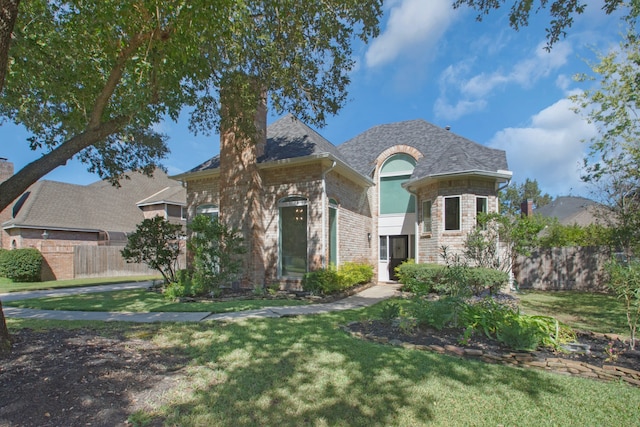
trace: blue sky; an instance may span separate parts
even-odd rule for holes
[[[595,128],[571,110],[567,95],[585,88],[585,83],[577,83],[571,78],[577,73],[590,72],[586,61],[595,61],[595,52],[604,52],[617,46],[621,30],[619,18],[605,15],[601,10],[602,1],[589,1],[586,13],[577,18],[566,39],[556,44],[550,52],[544,51],[546,15],[534,16],[530,26],[515,33],[508,25],[507,8],[492,13],[481,22],[475,21],[476,13],[468,9],[452,10],[451,0],[394,0],[386,2],[380,36],[367,45],[354,44],[357,66],[351,73],[350,100],[337,116],[329,118],[325,127],[317,130],[335,146],[376,125],[420,118],[442,127],[451,126],[451,131],[481,144],[505,150],[516,183],[523,182],[526,178],[537,179],[542,191],[553,195],[577,195],[592,197],[591,188],[581,182],[579,166],[588,148],[583,141],[595,135]],[[169,136],[170,155],[163,162],[171,175],[189,170],[219,152],[219,136],[192,135],[188,132],[186,116],[177,122],[167,121],[158,125],[158,129]],[[28,149],[27,132],[9,123],[0,125],[0,156],[13,161],[16,171],[42,154]],[[45,179],[86,185],[100,178],[86,172],[86,166],[74,160],[50,173]],[[269,123],[278,119],[270,114]]]

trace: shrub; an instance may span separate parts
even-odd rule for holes
[[[496,332],[496,336],[497,340],[513,350],[533,351],[541,344],[543,336],[541,331],[536,323],[531,321],[527,316],[521,316],[515,315],[508,321],[500,325]]]
[[[508,283],[509,276],[506,272],[494,269],[481,267],[475,267],[468,270],[466,278],[468,285],[474,295],[479,295],[485,290],[489,290],[489,294],[493,294],[497,292]]]
[[[446,266],[435,264],[416,264],[412,259],[396,267],[396,272],[399,282],[403,284],[401,289],[407,292],[411,292],[418,295],[422,295],[432,292],[436,286],[440,284],[444,278]]]
[[[380,314],[381,319],[386,323],[390,323],[395,319],[401,316],[403,311],[401,305],[396,301],[386,301],[382,306]]]
[[[205,215],[197,215],[188,227],[192,233],[186,245],[193,255],[193,266],[194,272],[192,278],[194,291],[198,293],[208,293],[212,295],[219,295],[222,287],[231,285],[239,276],[241,265],[241,255],[246,252],[243,239],[237,229],[231,228],[217,219],[212,219]]]
[[[190,272],[184,269],[176,271],[176,277],[177,281],[169,283],[164,291],[164,298],[171,300],[175,300],[182,297],[191,296],[195,295]]]
[[[317,294],[330,294],[341,290],[340,280],[337,271],[333,268],[329,268],[325,269],[321,269],[310,272],[304,274],[302,281],[303,290]]]
[[[303,290],[317,294],[321,294],[326,295],[339,292],[359,284],[370,282],[373,276],[373,269],[369,264],[363,263],[347,262],[342,265],[338,271],[333,267],[321,269],[306,273],[303,277],[302,284]]]
[[[373,277],[373,268],[370,264],[364,263],[346,262],[339,267],[339,278],[342,283],[342,287],[347,288],[360,284],[364,284],[370,282]]]
[[[0,255],[0,275],[16,282],[37,282],[41,280],[41,273],[43,262],[43,256],[37,249],[31,248],[17,249],[6,251],[2,251]]]
[[[460,299],[452,297],[446,297],[435,301],[423,302],[414,307],[414,316],[418,326],[428,326],[440,330],[446,327],[455,327],[459,326],[460,316],[464,308],[464,304]]]

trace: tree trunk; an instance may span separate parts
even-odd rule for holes
[[[0,357],[1,357],[7,354],[11,351],[11,341],[3,311],[2,307],[2,303],[0,300]]]
[[[0,92],[2,92],[8,67],[9,49],[13,31],[18,13],[18,5],[20,0],[0,0]]]

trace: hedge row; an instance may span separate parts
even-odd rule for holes
[[[0,277],[4,277],[10,279],[15,282],[37,282],[41,280],[41,273],[43,262],[43,256],[37,249],[31,248],[24,248],[26,249],[0,250]]]
[[[337,269],[331,267],[326,269],[322,269],[306,273],[303,278],[302,283],[303,290],[317,294],[327,295],[339,292],[359,284],[369,283],[373,277],[373,269],[371,265],[363,263],[346,262]]]
[[[418,294],[425,294],[433,292],[452,295],[463,295],[468,294],[478,295],[487,290],[491,293],[497,292],[508,283],[508,274],[498,270],[480,267],[449,266],[438,264],[417,264],[411,261],[402,264],[395,269],[399,280],[403,285],[402,290]]]

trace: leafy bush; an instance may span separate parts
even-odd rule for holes
[[[489,290],[489,294],[494,294],[506,285],[509,279],[509,275],[505,272],[494,269],[481,267],[476,267],[468,269],[466,279],[469,286],[474,295],[479,295],[485,290]]]
[[[314,293],[326,295],[339,292],[359,284],[370,282],[373,276],[373,269],[369,264],[363,263],[347,262],[342,265],[338,271],[333,266],[326,269],[321,269],[306,273],[303,277],[302,284],[303,290]]]
[[[380,314],[381,319],[386,323],[391,323],[391,321],[400,317],[403,313],[402,307],[400,305],[397,301],[386,301],[382,306]]]
[[[398,277],[399,282],[403,284],[401,289],[407,292],[411,292],[418,295],[423,295],[432,292],[437,284],[440,284],[444,278],[446,266],[435,264],[416,264],[412,259],[399,265],[395,270]]]
[[[496,332],[496,336],[497,340],[512,349],[516,350],[533,351],[541,344],[543,337],[542,332],[536,323],[531,321],[527,316],[516,316],[512,317],[509,321],[504,323],[499,326]]]
[[[464,325],[483,332],[489,338],[495,338],[496,330],[516,314],[512,308],[506,305],[498,303],[492,298],[486,298],[479,302],[474,304],[466,304],[462,312],[462,316]]]
[[[302,281],[303,290],[317,294],[330,294],[341,290],[340,280],[337,271],[333,268],[329,268],[325,269],[321,269],[310,272],[304,274]]]
[[[364,284],[370,282],[373,277],[373,268],[370,264],[364,263],[346,262],[340,266],[339,271],[340,280],[344,283],[341,284],[346,288],[360,284]]]
[[[26,248],[24,249],[5,250],[0,253],[0,275],[16,282],[37,282],[41,280],[41,272],[44,258],[38,250],[33,248]]]
[[[245,253],[244,241],[236,229],[231,228],[217,219],[212,219],[205,215],[197,215],[189,225],[192,234],[187,243],[189,249],[193,255],[193,270],[192,283],[194,292],[201,293],[220,294],[221,287],[230,285],[237,279],[240,271],[241,261],[240,255]]]
[[[425,326],[432,327],[438,330],[442,330],[446,327],[458,327],[461,313],[464,308],[464,304],[459,298],[449,297],[445,297],[435,301],[423,302],[415,307],[413,313],[418,326]]]
[[[164,298],[171,300],[175,300],[183,297],[195,295],[190,272],[187,270],[183,269],[177,271],[176,275],[177,281],[168,284],[164,291]]]

